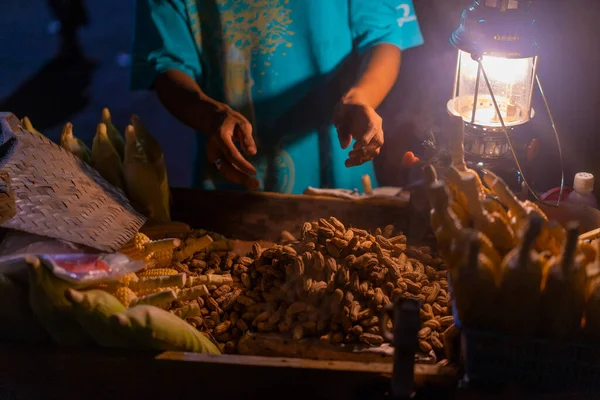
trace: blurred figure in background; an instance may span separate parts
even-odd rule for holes
[[[78,32],[79,28],[87,25],[89,21],[87,11],[83,0],[47,0],[48,5],[54,16],[60,23],[60,40],[59,51],[57,57],[62,59],[75,60],[80,60],[84,58],[83,50],[79,39]]]

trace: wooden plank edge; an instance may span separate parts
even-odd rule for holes
[[[216,192],[221,194],[228,193],[237,196],[245,196],[257,198],[267,198],[283,200],[296,201],[300,200],[305,201],[315,200],[318,201],[329,201],[333,203],[350,203],[362,205],[374,205],[400,207],[402,208],[408,206],[409,202],[400,200],[400,196],[396,199],[380,197],[375,197],[351,199],[323,195],[305,194],[288,194],[272,192],[242,192],[218,191]],[[179,187],[171,187],[171,191],[183,193],[191,191],[189,188]]]
[[[333,361],[315,360],[296,358],[291,358],[256,356],[242,355],[216,355],[171,351],[167,351],[158,355],[155,359],[164,360],[194,362],[223,364],[267,367],[293,368],[310,369],[318,369],[355,372],[370,372],[378,374],[391,374],[392,370],[392,364],[369,362],[345,361]]]
[[[156,359],[161,360],[215,364],[221,364],[251,367],[289,368],[304,369],[355,372],[392,376],[393,364],[388,363],[345,361],[331,361],[290,358],[238,355],[215,355],[170,351],[158,355]],[[416,382],[422,384],[433,382],[455,385],[459,373],[454,366],[441,366],[425,364],[416,364],[414,370]]]

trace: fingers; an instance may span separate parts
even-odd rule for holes
[[[227,180],[234,183],[242,185],[248,189],[255,190],[259,188],[259,181],[253,176],[257,170],[242,156],[233,143],[232,135],[233,127],[223,126],[220,133],[210,138],[207,144],[206,152],[208,161],[213,164],[219,159],[221,159],[219,170],[223,177]]]
[[[355,148],[362,146],[365,146],[371,143],[381,130],[381,123],[377,124],[373,122],[369,122],[365,133],[359,138],[357,140],[354,147]],[[382,144],[378,146],[380,146],[384,143],[380,143]]]
[[[253,190],[257,190],[259,187],[259,181],[258,179],[243,172],[238,169],[232,164],[227,160],[223,160],[221,166],[220,171],[224,178],[231,182],[236,183],[242,185],[248,189]]]
[[[239,170],[249,175],[253,175],[257,172],[252,164],[244,158],[233,142],[234,130],[237,124],[229,123],[222,125],[219,134],[218,132],[219,145],[224,157]],[[254,142],[252,139],[252,145]]]
[[[351,167],[361,165],[366,162],[370,161],[378,155],[380,154],[380,148],[377,148],[371,152],[367,154],[360,151],[356,153],[350,152],[349,157],[345,162],[345,167]]]
[[[253,131],[252,126],[246,119],[242,117],[244,119],[236,125],[234,133],[236,138],[238,139],[241,145],[243,152],[248,155],[255,155],[257,151],[255,142],[252,135]]]
[[[356,141],[354,146],[354,150],[360,147],[369,145],[370,143],[377,144],[378,140],[382,139],[379,147],[383,144],[382,125],[382,120],[375,110],[368,108],[363,108],[362,123],[360,124],[354,124],[360,128],[360,135],[356,135]]]
[[[352,138],[353,138],[351,133],[343,127],[339,127],[338,129],[337,127],[338,134],[338,138],[342,149],[347,149],[350,145],[352,142]]]
[[[349,123],[346,117],[347,112],[342,104],[338,104],[334,112],[333,116],[332,121],[338,133],[338,138],[342,149],[347,149],[351,145],[352,141],[351,123]]]
[[[384,145],[384,137],[383,132],[381,128],[374,128],[372,133],[370,131],[368,135],[364,135],[361,139],[356,141],[353,147],[354,150],[357,150],[361,148],[378,148]]]
[[[345,165],[349,167],[360,165],[366,162],[371,160],[380,154],[381,148],[384,142],[382,130],[377,130],[379,131],[375,134],[367,145],[363,145],[361,142],[357,141],[348,155],[349,158],[346,160]]]
[[[338,112],[334,117],[333,123],[338,133],[338,138],[342,149],[346,149],[351,145],[353,136],[350,127],[353,125],[344,120]]]
[[[237,168],[227,159],[221,159],[221,163],[219,169],[220,172],[225,179],[231,182],[242,185],[249,189],[254,190],[258,189],[259,185],[258,179],[241,171]],[[207,144],[206,152],[208,161],[213,165],[219,158],[220,160],[222,152],[218,143],[214,140],[210,140]]]

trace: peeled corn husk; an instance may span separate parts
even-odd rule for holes
[[[430,215],[431,225],[437,240],[439,251],[449,263],[451,267],[459,262],[460,257],[462,257],[462,251],[455,251],[453,243],[459,236],[464,227],[455,215],[449,204],[449,193],[446,186],[441,182],[435,182],[429,187],[430,198],[433,206]],[[501,258],[490,240],[484,233],[478,236],[480,241],[479,244],[481,251],[491,262],[494,266],[498,266],[501,262]]]
[[[125,146],[124,165],[125,184],[129,199],[133,202],[140,212],[153,221],[164,222],[170,220],[170,213],[168,199],[165,202],[164,190],[166,185],[168,193],[168,184],[166,181],[166,173],[163,181],[160,180],[155,166],[150,163],[141,144],[138,141],[137,133],[132,125],[128,125],[125,132],[126,140]]]
[[[131,117],[131,123],[133,126],[137,137],[138,143],[140,143],[146,155],[148,161],[155,169],[158,179],[161,192],[161,199],[168,218],[167,220],[170,220],[170,193],[168,181],[167,170],[164,154],[159,143],[148,130],[139,116],[134,113]]]
[[[450,269],[452,296],[456,304],[459,320],[468,327],[479,329],[488,329],[493,326],[497,317],[492,311],[497,303],[498,281],[496,267],[493,263],[484,253],[480,251],[483,233],[469,229],[463,229],[453,246],[454,253],[462,256],[457,258],[459,262]]]
[[[107,135],[111,143],[119,155],[120,159],[123,160],[124,156],[124,152],[125,142],[122,136],[112,122],[110,111],[107,107],[102,110],[101,122],[105,124],[107,128]]]
[[[524,235],[518,246],[511,250],[504,258],[501,267],[502,274],[501,295],[499,302],[501,313],[501,321],[504,331],[508,333],[530,335],[534,334],[537,327],[540,310],[540,289],[542,281],[542,267],[539,255],[534,249],[536,240],[542,228],[543,220],[535,216],[530,218]]]
[[[22,124],[25,129],[30,132],[34,133],[38,135],[43,136],[43,134],[36,130],[33,126],[31,122],[27,116],[25,116],[21,121]]]
[[[91,164],[92,160],[92,153],[88,146],[81,140],[73,135],[73,126],[70,122],[65,124],[62,130],[60,138],[60,143],[61,147],[74,155],[79,158],[87,164]]]
[[[92,149],[92,167],[98,171],[103,178],[116,187],[121,189],[125,189],[125,185],[123,169],[123,165],[120,157],[108,138],[107,133],[107,127],[103,122],[97,125],[96,135],[94,138]]]
[[[580,329],[585,307],[587,276],[585,265],[581,265],[576,258],[576,254],[578,238],[578,224],[570,223],[567,229],[567,237],[560,257],[553,256],[544,268],[541,303],[542,308],[541,317],[542,334],[561,339],[576,337]]]
[[[496,213],[488,213],[484,207],[482,200],[484,195],[480,190],[480,184],[475,175],[465,174],[460,179],[460,189],[464,194],[467,201],[467,208],[469,215],[473,218],[475,228],[482,232],[493,242],[495,247],[504,254],[515,246],[517,242],[514,232],[509,223],[508,220],[504,219],[502,214]]]

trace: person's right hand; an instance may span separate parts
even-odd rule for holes
[[[252,134],[252,126],[246,118],[226,105],[218,105],[213,116],[208,134],[206,152],[208,161],[214,165],[219,169],[223,176],[227,180],[244,186],[249,189],[256,190],[259,186],[259,182],[255,175],[257,171],[253,165],[247,160],[244,157],[236,147],[235,142],[239,142],[243,152],[247,155],[255,155],[257,150]]]

